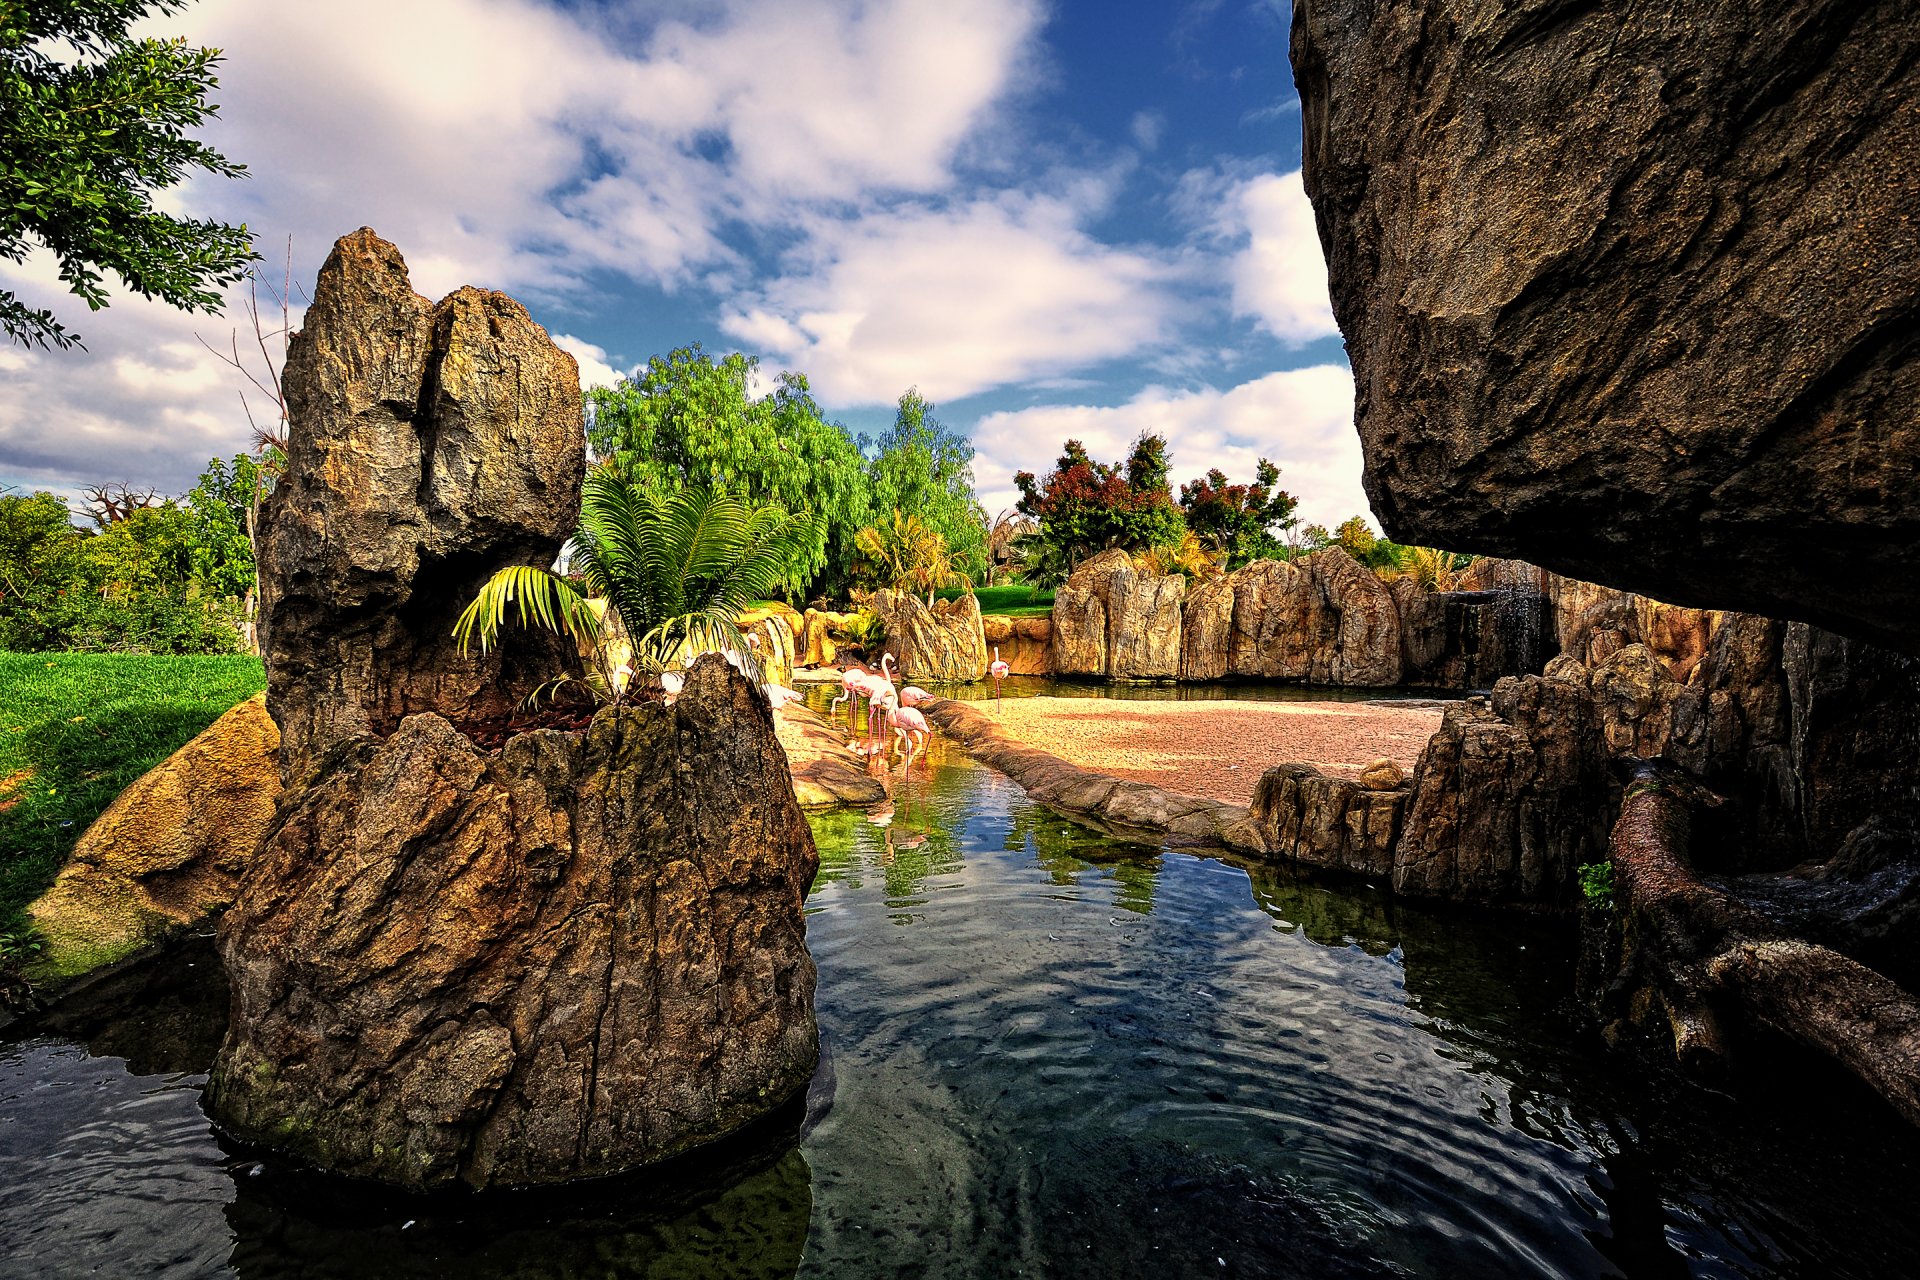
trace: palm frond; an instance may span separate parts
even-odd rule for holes
[[[568,582],[543,569],[526,566],[510,566],[497,571],[484,585],[456,622],[453,633],[464,656],[477,636],[481,653],[487,653],[497,641],[501,627],[512,620],[523,626],[538,625],[552,631],[571,634],[586,643],[598,643],[601,628],[582,594]]]

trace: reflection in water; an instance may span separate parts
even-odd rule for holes
[[[1766,1047],[1749,1056],[1777,1074],[1723,1096],[1668,1078],[1645,1079],[1601,1049],[1570,1008],[1570,945],[1564,924],[1415,908],[1359,883],[1330,886],[1098,836],[1030,803],[1013,783],[937,746],[928,772],[892,771],[887,805],[814,819],[823,865],[808,906],[823,1038],[831,1056],[809,1101],[740,1141],[650,1174],[546,1193],[413,1198],[306,1174],[220,1146],[196,1106],[201,1075],[219,1032],[219,977],[187,951],[0,1047],[0,1273],[291,1276],[1279,1276],[1895,1275],[1920,1273],[1914,1136],[1830,1072],[1806,1073]]]

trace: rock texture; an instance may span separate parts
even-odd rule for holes
[[[1284,861],[1372,876],[1390,876],[1394,869],[1395,846],[1410,792],[1399,786],[1377,788],[1352,780],[1325,775],[1308,764],[1280,764],[1262,775],[1251,809],[1252,820],[1262,837],[1260,852]]]
[[[1902,0],[1811,0],[1777,5],[1706,0],[1597,6],[1580,0],[1298,0],[1293,9],[1293,65],[1304,108],[1304,175],[1326,250],[1333,303],[1354,367],[1367,491],[1388,533],[1397,540],[1523,557],[1561,572],[1679,601],[1802,620],[1910,652],[1920,651],[1920,586],[1907,561],[1920,535],[1920,320],[1919,155],[1920,10]]]
[[[894,654],[894,670],[905,678],[923,681],[975,682],[985,677],[988,660],[978,599],[968,592],[952,600],[936,601],[932,607],[910,592],[883,590],[876,593],[873,606],[885,626],[885,651]]]
[[[984,615],[982,619],[983,639],[990,655],[997,645],[1000,658],[1008,663],[1012,675],[1046,676],[1052,674],[1051,651],[1052,623],[1048,617]]]
[[[272,819],[280,787],[277,754],[280,736],[259,695],[239,704],[126,789],[84,833],[53,886],[27,909],[45,945],[36,962],[36,974],[64,979],[117,960],[168,933],[198,923],[227,906]]]
[[[1158,575],[1139,571],[1128,552],[1115,548],[1101,553],[1082,563],[1056,592],[1052,615],[1051,664],[1055,674],[1125,680],[1175,680],[1181,675],[1181,615],[1188,581],[1181,575]]]
[[[292,782],[333,744],[368,732],[387,733],[406,715],[430,709],[456,717],[501,714],[573,660],[565,640],[532,630],[487,655],[461,656],[451,634],[455,620],[485,578],[504,565],[548,566],[576,524],[585,453],[577,365],[511,297],[467,287],[432,305],[412,291],[400,252],[366,228],[340,239],[320,272],[302,330],[290,341],[283,383],[292,422],[287,471],[266,504],[261,551],[261,613],[269,674],[268,709],[283,733],[282,776]]]
[[[234,988],[233,1022],[207,1088],[209,1111],[234,1135],[330,1168],[408,1187],[520,1185],[609,1173],[660,1159],[737,1127],[805,1087],[815,1064],[814,969],[804,943],[803,898],[818,863],[764,699],[715,655],[697,661],[676,704],[603,709],[584,735],[542,730],[513,738],[489,756],[438,714],[410,715],[384,740],[363,733],[337,745],[285,809],[220,930],[220,949]]]

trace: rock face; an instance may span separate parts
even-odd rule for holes
[[[1396,842],[1410,793],[1401,786],[1376,788],[1357,781],[1325,775],[1308,764],[1277,765],[1261,777],[1251,808],[1252,820],[1264,839],[1262,852],[1285,861],[1373,876],[1393,874]]]
[[[910,592],[883,590],[875,594],[874,607],[886,627],[885,650],[893,654],[896,671],[903,676],[924,681],[974,682],[984,678],[988,663],[978,599],[968,592],[952,600],[938,601],[931,607]]]
[[[228,905],[272,818],[280,788],[277,754],[279,734],[260,696],[239,704],[126,789],[84,833],[51,889],[27,909],[46,945],[36,967],[52,977],[70,977],[118,959],[170,931],[199,922]]]
[[[457,726],[509,709],[575,656],[550,632],[515,632],[487,659],[460,660],[448,632],[474,587],[502,564],[548,565],[576,517],[585,443],[575,367],[510,298],[465,289],[432,308],[411,293],[397,252],[365,230],[335,246],[288,364],[289,468],[270,509],[261,585],[269,621],[267,706],[281,726],[284,791],[272,825],[218,936],[233,989],[232,1018],[205,1095],[210,1114],[232,1134],[328,1168],[413,1188],[512,1185],[593,1177],[661,1159],[760,1117],[807,1083],[818,1052],[801,901],[818,864],[765,699],[717,654],[696,661],[676,702],[604,707],[583,732],[536,729],[484,751]]]
[[[982,621],[984,641],[990,655],[997,645],[1000,658],[1008,663],[1011,674],[1043,676],[1052,674],[1050,655],[1052,628],[1051,619],[1044,617],[1014,617],[1002,615],[984,615]]]
[[[1920,281],[1912,216],[1920,204],[1920,115],[1919,9],[1898,0],[1815,0],[1774,6],[1701,0],[1598,6],[1574,0],[1298,0],[1293,9],[1293,65],[1304,108],[1304,175],[1327,254],[1333,305],[1354,366],[1366,488],[1388,534],[1399,540],[1526,558],[1558,571],[1684,602],[1807,621],[1910,652],[1920,651],[1920,585],[1907,560],[1920,535]]]
[[[697,661],[676,704],[603,709],[585,734],[523,733],[489,756],[437,714],[410,715],[384,740],[363,734],[338,745],[285,811],[220,930],[220,948],[234,988],[234,1021],[208,1084],[208,1108],[231,1133],[330,1168],[408,1187],[521,1185],[609,1173],[660,1159],[736,1128],[805,1087],[815,1064],[814,969],[804,943],[803,898],[818,863],[764,699],[715,655]]]
[[[1183,576],[1142,573],[1126,551],[1115,548],[1101,553],[1083,562],[1055,593],[1052,617],[1052,668],[1056,675],[1101,677],[1120,680],[1175,680],[1181,675],[1181,614],[1188,583]]]
[[[537,684],[570,667],[567,642],[532,630],[485,656],[462,657],[451,635],[454,622],[482,581],[504,565],[549,566],[577,522],[585,455],[577,364],[507,295],[465,288],[432,305],[412,291],[399,251],[366,228],[339,240],[318,277],[304,328],[290,342],[283,384],[292,422],[287,471],[266,504],[260,570],[269,711],[282,730],[282,776],[294,781],[332,744],[367,732],[388,733],[403,717],[425,709],[456,717],[504,714]]]
[[[1399,614],[1388,586],[1335,547],[1292,562],[1257,561],[1224,578],[1196,587],[1186,616],[1183,667],[1191,679],[1229,677],[1385,688],[1401,682],[1402,666]]]

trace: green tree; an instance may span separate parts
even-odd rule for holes
[[[862,438],[862,449],[870,455],[871,510],[877,517],[896,511],[911,513],[942,538],[958,573],[970,580],[983,580],[987,572],[987,521],[975,494],[972,466],[975,451],[967,439],[943,425],[933,414],[934,407],[912,388],[900,396],[893,425],[877,439]]]
[[[641,491],[658,499],[687,487],[725,488],[754,505],[774,505],[789,513],[821,517],[808,525],[813,538],[796,548],[793,563],[784,567],[775,585],[797,595],[851,561],[852,534],[871,520],[865,464],[853,438],[823,415],[800,373],[780,373],[769,393],[757,399],[750,393],[757,360],[736,352],[715,360],[697,344],[653,357],[636,377],[587,392],[588,432],[596,456],[610,460]]]
[[[1224,556],[1228,570],[1238,569],[1255,560],[1279,556],[1283,548],[1276,535],[1294,526],[1295,497],[1278,488],[1279,468],[1264,457],[1258,463],[1252,485],[1233,485],[1219,468],[1212,468],[1205,477],[1181,486],[1179,501],[1189,528],[1218,555]]]
[[[724,491],[697,487],[658,495],[610,466],[592,469],[583,483],[580,523],[562,555],[573,580],[538,568],[510,567],[495,574],[461,615],[454,632],[464,648],[477,639],[484,652],[509,620],[573,634],[601,656],[600,693],[617,698],[623,679],[610,666],[609,637],[588,600],[604,599],[631,645],[636,667],[657,672],[680,667],[699,653],[731,648],[744,654],[750,649],[736,621],[742,612],[773,588],[797,551],[817,537],[818,518],[792,515],[773,505],[754,505]]]
[[[890,519],[859,531],[854,543],[862,556],[865,575],[883,587],[925,593],[931,608],[937,591],[956,585],[970,589],[972,584],[961,565],[961,557],[950,550],[943,536],[916,516],[895,510]]]
[[[208,594],[221,597],[250,598],[256,581],[254,536],[259,505],[271,487],[271,472],[251,455],[237,454],[230,462],[214,457],[183,501],[194,525],[190,553],[193,577]]]
[[[102,270],[113,272],[132,291],[193,311],[218,311],[225,289],[243,278],[254,257],[246,227],[171,216],[156,209],[151,198],[197,170],[235,178],[246,170],[186,134],[217,110],[206,98],[215,85],[219,50],[189,47],[183,40],[134,39],[129,27],[150,13],[173,14],[185,8],[185,0],[0,0],[0,255],[21,262],[37,241],[54,252],[62,281],[94,311],[108,305]],[[47,310],[32,310],[7,291],[0,291],[0,327],[17,343],[68,348],[81,341]]]
[[[1016,509],[1039,522],[1038,545],[1029,549],[1025,560],[1028,576],[1041,585],[1060,579],[1084,558],[1114,546],[1134,552],[1179,545],[1188,530],[1168,486],[1169,463],[1165,438],[1145,432],[1134,443],[1125,464],[1109,465],[1093,461],[1079,441],[1067,441],[1053,471],[1040,481],[1030,472],[1017,473],[1014,480],[1022,495]]]

